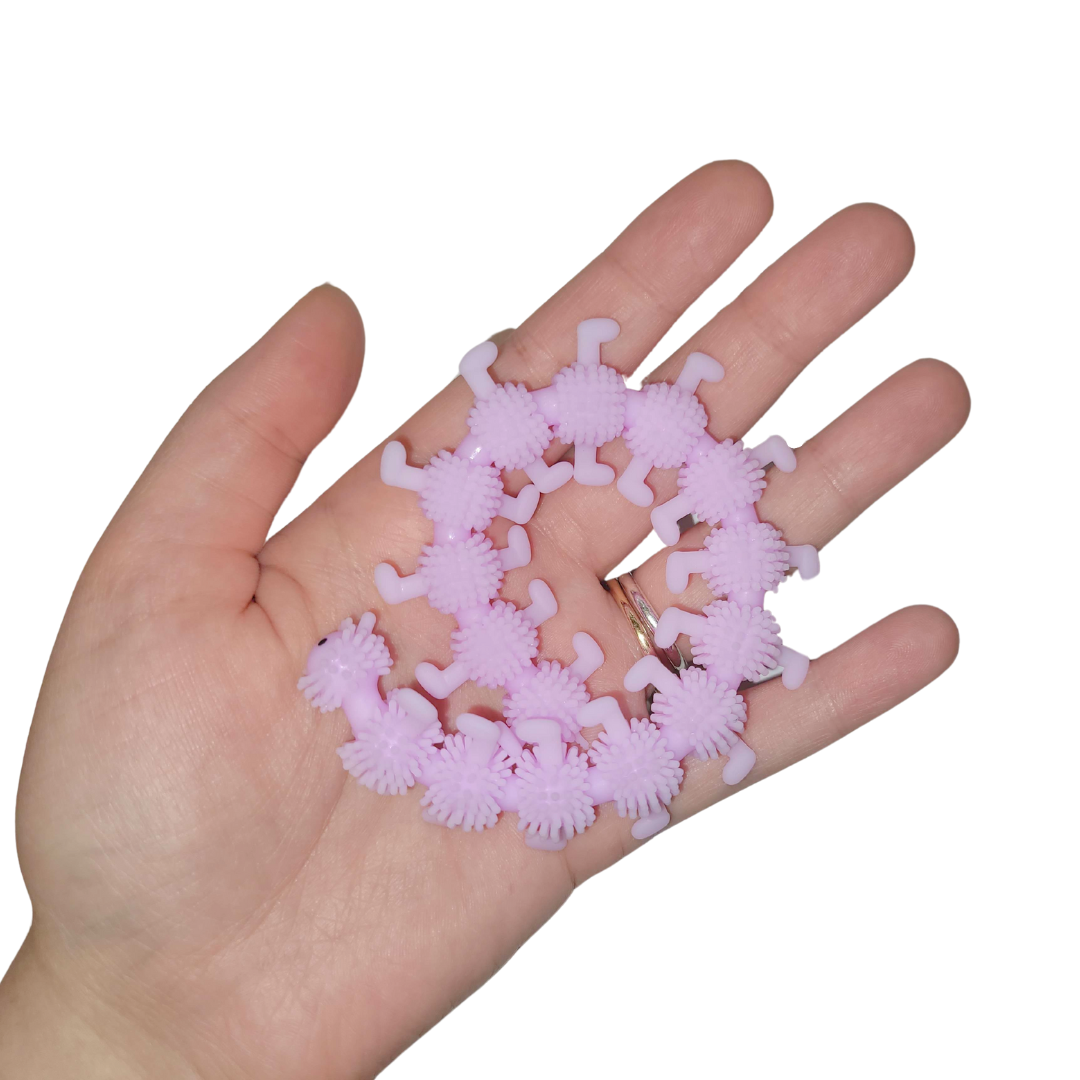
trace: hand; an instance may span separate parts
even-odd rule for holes
[[[448,662],[451,621],[417,599],[388,609],[378,598],[371,572],[383,560],[408,573],[431,531],[412,494],[381,484],[377,449],[269,541],[268,528],[306,458],[344,411],[359,379],[363,352],[362,322],[347,296],[326,285],[305,296],[264,338],[206,388],[171,433],[107,529],[78,584],[49,664],[30,738],[17,806],[20,857],[34,909],[33,929],[0,990],[0,1064],[19,1077],[78,1075],[340,1078],[372,1075],[488,977],[586,879],[636,847],[628,823],[606,806],[593,827],[556,854],[528,849],[510,819],[480,836],[436,827],[420,819],[420,788],[398,797],[378,797],[350,780],[334,754],[349,730],[342,713],[319,714],[295,689],[309,648],[320,635],[372,607],[397,663],[383,686],[409,685],[418,661]],[[631,373],[685,308],[752,242],[772,211],[767,183],[749,166],[728,161],[697,170],[648,208],[613,244],[503,342],[493,376],[540,386],[573,355],[575,326],[584,317],[611,315],[623,330],[604,350],[605,362]],[[882,300],[908,272],[914,251],[906,223],[885,208],[863,204],[839,212],[794,247],[655,371],[654,379],[672,379],[695,349],[722,359],[727,377],[699,388],[718,437],[741,436],[813,357]],[[759,512],[793,544],[823,545],[960,430],[969,404],[962,379],[946,364],[922,359],[895,374],[799,450],[795,473],[773,472]],[[937,609],[909,607],[813,662],[803,687],[789,692],[775,680],[750,691],[746,740],[758,755],[747,783],[782,769],[892,707],[946,670],[958,647],[953,622]],[[551,585],[561,609],[542,629],[542,655],[570,661],[572,634],[587,630],[607,655],[589,689],[622,696],[622,677],[640,654],[623,616],[599,582],[650,531],[649,514],[610,488],[569,484],[544,498],[530,526],[533,562],[509,574],[502,595],[524,603],[533,576]],[[472,395],[458,378],[397,432],[415,465],[460,440]],[[675,822],[728,795],[719,761],[688,761],[687,780],[672,808]],[[637,570],[637,579],[658,611],[676,601],[665,585],[664,552]],[[445,716],[499,701],[468,684],[451,698]],[[675,492],[673,470],[650,477],[660,503]],[[614,443],[601,456],[621,472],[628,455]],[[692,587],[677,603],[690,608],[710,598]],[[498,520],[491,535],[503,547],[508,522]],[[700,547],[701,526],[678,545]]]

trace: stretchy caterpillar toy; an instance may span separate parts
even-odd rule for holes
[[[378,679],[391,671],[391,655],[371,613],[344,622],[311,650],[299,688],[321,710],[344,709],[354,737],[338,750],[345,768],[364,786],[380,794],[398,794],[421,784],[424,820],[465,831],[490,829],[503,811],[516,813],[528,846],[556,851],[594,822],[597,806],[611,802],[641,840],[665,827],[683,779],[682,759],[726,757],[722,780],[734,785],[746,777],[756,758],[741,737],[748,719],[740,684],[768,678],[781,665],[784,685],[795,690],[806,676],[809,660],[780,642],[778,625],[762,604],[791,570],[812,578],[819,569],[816,549],[790,545],[755,512],[769,463],[791,472],[796,456],[778,436],[749,451],[737,440],[717,441],[706,432],[707,413],[695,393],[701,381],[719,382],[724,368],[705,353],[690,353],[677,380],[629,390],[621,374],[601,360],[601,346],[619,335],[615,320],[598,317],[578,324],[576,361],[560,370],[545,389],[495,383],[489,373],[498,348],[488,341],[467,352],[458,369],[475,395],[467,436],[453,452],[442,450],[420,469],[409,465],[403,444],[391,441],[383,450],[380,472],[384,483],[414,491],[435,533],[419,554],[414,572],[403,577],[386,562],[373,571],[378,592],[389,605],[420,597],[458,622],[451,636],[452,663],[443,670],[428,662],[417,664],[414,678],[432,698],[443,699],[466,682],[504,690],[502,722],[462,712],[453,733],[444,732],[434,705],[412,689],[379,692]],[[638,661],[624,677],[627,690],[655,688],[650,717],[626,719],[614,698],[591,699],[585,684],[605,658],[588,633],[574,635],[575,661],[568,666],[540,658],[537,627],[557,613],[557,600],[543,580],[529,582],[530,606],[520,609],[498,597],[505,573],[532,561],[526,529],[541,496],[570,481],[598,487],[615,481],[614,469],[598,460],[598,449],[622,436],[632,456],[616,487],[636,506],[651,506],[654,496],[646,481],[653,468],[679,468],[677,496],[652,510],[651,523],[665,544],[678,542],[680,520],[688,516],[715,526],[700,550],[673,552],[665,565],[669,590],[685,591],[691,574],[701,574],[716,598],[699,615],[670,606],[660,617],[654,640],[664,648],[686,633],[696,665],[674,674],[655,654]],[[511,520],[505,549],[496,549],[484,532],[497,515]],[[522,469],[532,481],[513,498],[503,489],[502,470]],[[574,460],[547,464],[542,456],[554,439],[574,446]],[[581,730],[602,727],[590,745]]]

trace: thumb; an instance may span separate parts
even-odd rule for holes
[[[210,383],[180,419],[133,488],[108,529],[96,555],[118,553],[123,564],[145,580],[153,578],[156,591],[217,596],[226,600],[250,600],[259,569],[254,557],[262,547],[275,514],[294,483],[308,454],[332,429],[354,393],[362,366],[365,336],[361,319],[349,296],[331,285],[323,285],[306,295],[251,348]]]

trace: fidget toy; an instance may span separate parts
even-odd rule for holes
[[[795,690],[807,675],[808,658],[784,645],[764,599],[793,571],[808,579],[819,571],[818,554],[811,545],[791,545],[756,512],[769,465],[791,472],[796,456],[779,436],[748,450],[738,439],[715,440],[706,430],[708,415],[697,395],[700,384],[723,379],[723,366],[702,352],[690,353],[676,381],[629,389],[622,374],[602,361],[602,347],[620,333],[615,320],[597,317],[578,324],[576,357],[542,389],[494,381],[489,371],[499,351],[488,341],[467,352],[458,367],[474,396],[465,440],[419,467],[409,464],[404,445],[391,441],[383,449],[380,474],[386,484],[414,491],[433,532],[406,574],[383,562],[373,570],[378,595],[389,605],[422,600],[455,620],[448,667],[421,662],[414,679],[431,699],[442,700],[468,682],[503,690],[501,721],[461,712],[448,733],[433,702],[411,688],[380,692],[379,679],[391,672],[392,658],[372,612],[345,621],[311,650],[299,688],[322,711],[343,709],[354,736],[338,750],[343,765],[361,785],[380,794],[400,794],[417,784],[425,789],[419,803],[425,821],[470,832],[492,828],[503,812],[513,813],[528,846],[556,851],[595,822],[598,807],[610,803],[640,840],[664,829],[682,783],[685,758],[726,758],[721,777],[731,786],[745,779],[756,759],[743,737],[748,713],[740,688],[780,673],[785,686]],[[698,573],[716,598],[697,614],[672,605],[660,614],[653,638],[664,649],[686,634],[695,663],[676,673],[658,654],[644,657],[624,677],[630,691],[654,687],[650,716],[627,718],[614,697],[590,698],[586,682],[605,661],[598,643],[585,632],[574,634],[575,661],[567,666],[539,656],[539,626],[559,611],[552,589],[537,577],[528,584],[530,603],[521,609],[499,596],[506,572],[529,565],[532,553],[526,529],[541,497],[569,482],[616,488],[629,502],[644,508],[655,502],[647,481],[652,469],[678,469],[676,496],[651,510],[652,527],[668,546],[677,542],[686,517],[714,527],[699,550],[672,552],[666,562],[667,586],[678,595]],[[605,445],[621,437],[632,457],[620,476],[598,457]],[[497,549],[485,531],[498,516],[511,521],[505,547]],[[515,497],[504,491],[503,472],[522,469],[530,481]],[[543,455],[554,441],[573,447],[573,461],[546,462]]]

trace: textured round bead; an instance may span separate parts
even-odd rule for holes
[[[572,746],[566,749],[565,760],[557,766],[544,766],[530,750],[524,750],[516,768],[516,778],[519,785],[518,800],[518,829],[546,840],[568,839],[581,832],[595,821],[595,812],[589,792],[587,758]]]
[[[711,591],[718,596],[734,592],[755,592],[775,590],[789,568],[789,555],[781,534],[771,525],[762,521],[737,524],[714,530],[706,539],[704,545],[709,554],[709,564],[703,575]]]
[[[656,726],[647,720],[634,718],[629,721],[630,731],[629,736],[612,738],[607,732],[601,732],[589,751],[589,758],[599,775],[612,792],[619,817],[637,817],[659,812],[678,792],[683,776],[683,771]]]
[[[428,603],[447,615],[487,604],[497,596],[504,576],[499,556],[491,541],[481,533],[475,533],[462,541],[424,546],[418,561],[418,573],[426,585]]]
[[[678,479],[679,490],[692,501],[696,518],[713,526],[723,518],[758,500],[766,485],[764,469],[739,442],[728,439],[710,448],[707,453],[691,462],[681,469]]]
[[[708,620],[705,627],[691,635],[691,648],[695,660],[706,667],[720,673],[733,674],[743,680],[759,680],[778,664],[779,657],[779,627],[770,613],[762,608],[720,600],[707,605],[702,611]]]
[[[631,414],[624,435],[626,443],[632,454],[650,460],[656,468],[673,468],[682,465],[698,440],[704,434],[708,418],[704,407],[693,393],[677,385],[660,382],[646,385]]]
[[[526,388],[520,384],[507,383],[496,386],[488,397],[477,399],[467,419],[470,430],[498,469],[522,469],[540,457],[551,441],[553,434]]]
[[[700,668],[688,667],[681,674],[679,687],[669,692],[656,692],[652,702],[652,718],[655,723],[676,729],[691,745],[700,759],[713,758],[728,752],[735,739],[744,729],[746,717],[746,705],[741,695]]]
[[[616,438],[622,433],[626,409],[626,388],[623,378],[615,369],[603,364],[589,364],[575,363],[560,370],[552,379],[551,386],[556,392],[555,398],[558,421],[554,428],[555,437],[564,443],[598,447]]]
[[[504,685],[527,668],[538,652],[538,636],[535,628],[526,616],[511,604],[500,600],[451,633],[454,658],[466,665],[472,679],[482,686],[494,688]]]
[[[380,794],[401,794],[416,783],[434,752],[436,744],[443,740],[444,734],[440,723],[436,718],[417,736],[410,727],[408,714],[391,697],[384,715],[364,720],[355,725],[354,740],[338,748],[343,765],[362,785]]]
[[[521,685],[505,696],[503,702],[503,713],[511,724],[521,720],[536,718],[554,719],[560,723],[565,737],[573,738],[581,728],[576,718],[579,709],[588,702],[589,696],[582,681],[568,669],[563,669],[558,662],[543,660],[536,666],[535,673],[523,680]]]
[[[488,762],[477,762],[470,760],[466,738],[460,734],[446,736],[443,747],[437,750],[428,770],[428,788],[421,801],[424,819],[450,828],[459,827],[466,831],[493,827],[497,821],[507,781],[511,775],[511,762],[505,751],[497,751]]]
[[[422,512],[432,521],[454,529],[482,531],[488,527],[499,511],[503,488],[500,472],[492,466],[480,465],[442,450],[423,468],[423,484],[418,493]]]

